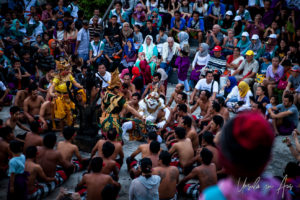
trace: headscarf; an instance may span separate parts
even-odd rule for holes
[[[265,48],[268,53],[272,51],[273,51],[273,50],[277,44],[277,39],[271,38],[271,43],[266,44],[266,48]]]
[[[136,51],[133,40],[130,38],[128,38],[125,46],[124,47],[124,55],[125,55],[131,58],[132,56],[133,58],[133,56],[136,52]],[[130,42],[132,46],[131,49],[130,51],[129,48],[127,44],[128,40]]]
[[[51,39],[48,41],[48,45],[50,50],[50,55],[54,56],[54,52],[56,50],[52,48],[51,45],[54,41],[55,43],[55,39]]]
[[[135,79],[136,78],[140,76],[140,72],[138,67],[134,67],[133,66],[132,71],[133,76],[131,81],[132,83]]]
[[[188,42],[189,38],[189,34],[183,31],[182,31],[178,34],[178,38],[180,41],[180,48],[182,49],[184,46],[190,44]]]
[[[127,75],[129,72],[129,70],[130,69],[126,68],[122,70],[120,77],[120,79],[123,79],[126,73]]]
[[[133,32],[133,30],[134,29],[130,28],[130,24],[128,22],[124,22],[123,24],[122,31],[123,36],[126,38],[130,37]],[[127,25],[128,25],[128,30],[124,30],[124,26]]]
[[[142,46],[143,46],[143,52],[145,53],[145,57],[148,62],[152,57],[153,55],[153,50],[155,46],[153,42],[153,39],[151,35],[147,35],[145,38],[144,42]],[[148,47],[147,42],[147,38],[150,38],[151,40],[150,44]]]
[[[248,37],[244,36],[246,37],[246,41],[243,41],[241,38],[237,45],[238,48],[239,46],[241,53],[242,54],[244,55],[246,52],[251,43],[250,39],[249,41],[249,35]]]
[[[208,55],[209,45],[205,43],[201,43],[201,46],[203,50],[203,52],[198,51],[200,52],[199,53],[200,57],[204,57]]]
[[[19,22],[19,30],[23,28],[24,26],[18,19],[14,19],[12,22],[12,24],[10,28],[11,31],[16,31],[16,23]]]
[[[143,5],[140,3],[139,2],[136,6],[136,7],[133,14],[133,18],[136,20],[141,21],[145,21],[146,17],[146,13],[145,13]],[[138,11],[137,10],[138,7],[142,8],[142,10],[140,12]]]
[[[258,38],[255,44],[252,43],[252,41],[249,47],[249,50],[251,50],[256,53],[258,52],[258,51],[261,47],[261,40],[259,39]]]
[[[229,94],[232,90],[237,84],[237,81],[235,77],[234,76],[230,76],[231,77],[228,77],[229,82],[230,80],[230,85],[228,88],[227,86],[224,88],[226,93]]]
[[[250,89],[249,85],[244,81],[241,81],[238,85],[239,93],[240,97],[244,98],[247,94]]]

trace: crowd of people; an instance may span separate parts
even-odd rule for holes
[[[0,120],[0,179],[9,179],[7,199],[42,199],[64,183],[75,172],[86,170],[76,188],[71,191],[61,190],[58,199],[117,199],[120,189],[119,172],[124,162],[132,179],[128,192],[130,200],[140,199],[147,200],[179,199],[183,197],[194,199],[296,199],[300,197],[300,146],[297,127],[299,120],[300,96],[300,8],[298,1],[270,0],[117,0],[107,16],[101,16],[99,8],[95,8],[91,18],[79,7],[80,0],[63,1],[31,0],[2,0],[0,6],[0,112],[8,112],[9,118]],[[271,157],[274,140],[278,136],[283,136],[286,145],[295,159],[282,166],[283,177],[276,177],[263,173]],[[81,156],[78,145],[74,144],[77,134],[96,140],[88,158]],[[124,144],[130,140],[144,141],[127,159],[124,155]],[[177,83],[174,92],[167,98],[170,82]],[[16,126],[25,131],[25,134],[16,134]],[[58,143],[57,133],[62,133],[64,139]],[[296,145],[295,149],[291,143],[290,134]],[[135,158],[141,153],[142,160]]]

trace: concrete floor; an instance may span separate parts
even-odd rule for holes
[[[283,137],[278,136],[275,140],[273,150],[272,157],[268,166],[265,172],[273,175],[282,176],[283,171],[285,166],[287,162],[292,161],[296,161],[291,155],[286,145],[282,143]],[[123,200],[128,199],[128,193],[131,180],[127,172],[126,165],[123,165],[120,171],[119,177],[120,177],[119,181],[122,187],[118,199]],[[70,191],[74,191],[75,186],[80,182],[83,171],[72,175],[70,177],[63,185],[63,187]],[[142,143],[134,141],[130,141],[123,146],[125,157],[127,157]],[[7,187],[8,183],[8,178],[0,180],[0,199],[6,200]],[[9,113],[9,108],[5,107],[0,113],[0,119],[7,120]],[[52,200],[56,198],[59,192],[60,188],[55,189],[49,196],[44,199],[48,200]],[[169,84],[167,88],[167,99],[169,99],[171,93],[174,91],[175,85]],[[16,130],[16,135],[24,132],[17,127]],[[83,157],[89,157],[89,154],[82,152]],[[63,139],[62,138],[59,133],[57,133],[59,140]],[[199,113],[199,110],[194,113],[196,114]],[[182,197],[178,199],[183,199]],[[298,127],[299,130],[299,124]]]

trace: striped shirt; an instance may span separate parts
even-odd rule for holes
[[[226,60],[224,56],[218,57],[214,57],[216,56],[212,55],[209,60],[207,66],[209,69],[213,70],[217,70],[222,72],[223,74],[226,68]]]

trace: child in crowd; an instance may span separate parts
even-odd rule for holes
[[[141,29],[139,25],[135,25],[134,27],[134,31],[133,35],[134,45],[135,49],[139,49],[141,45],[143,42],[143,36],[140,30]]]
[[[272,97],[271,95],[270,102],[270,103],[266,105],[266,112],[265,114],[266,118],[270,121],[268,122],[272,122],[272,120],[269,115],[268,109],[274,107],[276,107],[278,103],[277,98],[277,96],[273,95]]]

